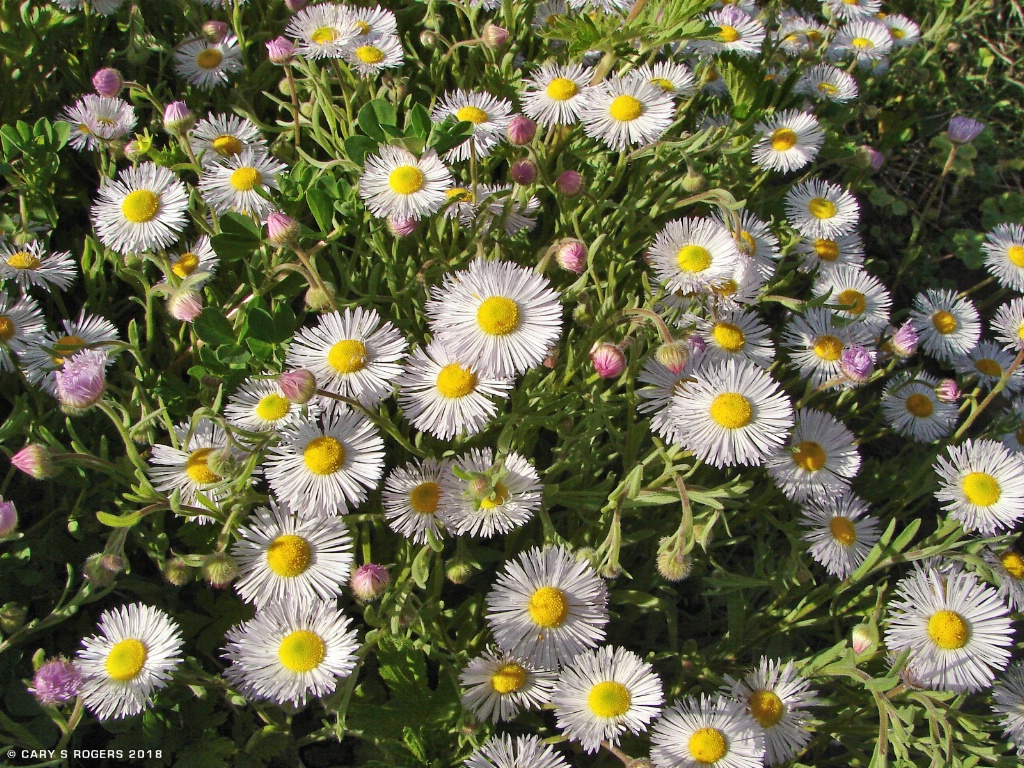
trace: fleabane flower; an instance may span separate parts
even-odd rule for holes
[[[801,168],[815,159],[824,141],[824,134],[816,118],[811,114],[797,110],[788,110],[771,116],[754,127],[762,134],[753,150],[753,161],[761,167],[786,173]]]
[[[499,142],[505,141],[505,131],[511,119],[512,107],[510,102],[484,92],[469,92],[458,89],[443,96],[433,111],[431,117],[435,123],[442,123],[450,118],[458,122],[468,122],[472,127],[469,138],[446,152],[445,159],[452,162],[467,160],[474,151],[478,158],[486,157]]]
[[[288,167],[257,147],[248,147],[238,154],[226,158],[221,162],[205,167],[198,185],[204,200],[216,211],[221,214],[234,211],[261,221],[276,210],[276,204],[261,194],[279,190],[277,176]]]
[[[420,545],[426,544],[432,539],[439,539],[446,528],[438,515],[443,493],[441,481],[450,471],[450,461],[427,458],[421,463],[412,463],[394,469],[385,479],[382,494],[382,504],[389,527],[394,531]]]
[[[850,21],[861,19],[874,18],[881,8],[881,0],[824,0],[822,4],[829,9],[834,17],[844,21]]]
[[[320,3],[302,9],[291,19],[285,31],[286,35],[296,41],[296,53],[304,57],[315,60],[327,58],[342,58],[347,47],[357,37],[358,31],[345,5],[330,3]]]
[[[87,314],[83,311],[77,320],[62,320],[63,333],[59,335],[44,329],[29,343],[20,347],[19,358],[28,381],[52,396],[57,396],[56,372],[60,370],[68,358],[86,348],[102,349],[105,344],[118,340],[118,333],[114,325],[104,318]],[[112,358],[107,357],[107,365],[112,364]]]
[[[801,538],[810,544],[809,550],[810,556],[836,578],[845,579],[860,566],[880,537],[877,519],[869,514],[867,504],[847,489],[841,489],[830,494],[824,493],[805,499],[800,523],[805,530]]]
[[[657,140],[674,121],[674,104],[671,96],[658,86],[632,77],[621,77],[604,81],[587,89],[580,117],[586,134],[601,141],[613,150],[623,150],[630,146],[648,144]]]
[[[953,358],[953,366],[959,376],[965,379],[974,379],[980,387],[988,389],[996,385],[1011,368],[1015,357],[1013,353],[1003,349],[996,342],[984,340],[980,342],[976,347],[967,353]],[[1006,393],[1017,393],[1024,385],[1024,372],[1019,367],[1012,370],[1005,380],[1004,385]]]
[[[520,95],[523,111],[527,115],[543,125],[568,125],[578,122],[590,79],[590,72],[583,65],[577,64],[564,65],[546,64],[531,78],[524,80],[524,89]]]
[[[1018,297],[997,308],[995,316],[991,322],[991,327],[998,340],[1008,348],[1017,351],[1024,349],[1024,298]]]
[[[149,162],[121,170],[116,180],[102,181],[97,200],[91,207],[91,218],[101,243],[120,253],[129,254],[162,249],[176,242],[187,224],[188,193],[184,184],[168,169]]]
[[[48,289],[54,288],[65,291],[71,285],[77,275],[77,268],[74,260],[69,252],[48,252],[40,241],[31,241],[23,244],[5,243],[0,242],[0,280],[10,280],[17,283],[23,291],[32,286]]]
[[[689,45],[701,55],[711,56],[723,53],[730,53],[745,58],[753,58],[759,55],[767,33],[763,24],[741,10],[732,6],[727,6],[722,9],[700,16],[707,24],[720,28],[717,36],[707,40],[694,41]]]
[[[939,487],[935,495],[952,518],[958,520],[967,532],[980,532],[988,537],[1013,528],[1024,515],[1024,461],[1018,453],[1011,452],[1000,443],[990,440],[968,440],[962,444],[947,446],[948,458],[941,456],[937,458],[935,469],[939,477]]]
[[[749,713],[745,705],[724,696],[706,697],[687,697],[666,708],[652,729],[651,740],[651,760],[657,768],[757,768],[762,765],[765,754],[765,738],[762,729]]]
[[[1017,662],[1009,667],[1005,674],[997,680],[992,692],[994,714],[999,715],[1004,729],[1003,734],[1013,742],[1018,756],[1024,756],[1024,662]]]
[[[810,68],[797,82],[793,92],[805,95],[818,101],[827,101],[837,103],[845,103],[857,98],[859,91],[857,83],[853,76],[839,68],[827,63],[823,63]]]
[[[686,294],[697,293],[709,293],[734,275],[740,258],[736,242],[730,232],[719,222],[705,218],[685,218],[668,222],[656,236],[649,250],[649,260],[658,278],[671,290]]]
[[[215,42],[204,37],[186,42],[178,47],[174,54],[176,72],[194,85],[205,90],[210,90],[219,85],[227,83],[229,75],[242,70],[241,51],[238,39],[235,35],[229,34]]]
[[[151,451],[149,474],[154,488],[169,495],[177,489],[182,505],[197,506],[197,494],[202,494],[215,503],[227,494],[225,477],[219,473],[215,454],[228,450],[227,436],[221,428],[208,419],[202,419],[192,428],[185,422],[174,427],[175,445],[154,444]],[[212,522],[214,518],[199,514],[195,521],[201,523]],[[213,459],[214,467],[209,466]]]
[[[490,720],[495,723],[513,719],[520,711],[539,708],[550,701],[556,677],[553,671],[540,668],[523,658],[488,648],[479,656],[472,659],[459,675],[459,681],[463,688],[462,699],[463,707],[471,711],[477,719],[483,721]]]
[[[873,19],[858,19],[839,28],[829,47],[828,54],[832,59],[843,59],[854,58],[858,64],[870,65],[883,59],[893,47],[893,39],[885,25]]]
[[[495,734],[470,756],[463,764],[468,768],[555,768],[569,768],[569,764],[550,745],[544,744],[538,736],[519,736],[513,741],[512,737],[506,734]]]
[[[986,239],[981,248],[985,254],[985,268],[996,278],[1000,285],[1018,292],[1024,292],[1024,226],[1010,223],[1002,223],[986,234]]]
[[[684,97],[693,95],[696,89],[693,73],[687,65],[672,61],[657,62],[653,66],[645,64],[628,74],[643,82],[650,82],[674,97]]]
[[[939,398],[936,393],[938,382],[934,377],[922,372],[915,375],[904,372],[894,377],[884,391],[881,402],[883,416],[897,433],[922,442],[930,442],[949,435],[957,421],[958,410],[956,406]]]
[[[438,506],[437,514],[447,529],[455,535],[470,535],[488,538],[498,534],[503,534],[528,522],[540,506],[542,486],[536,469],[520,454],[510,451],[497,466],[491,448],[471,450],[469,454],[455,459],[450,470],[441,477],[441,500]],[[472,479],[464,479],[468,474]]]
[[[982,330],[979,312],[968,298],[958,296],[955,291],[930,289],[915,297],[910,319],[918,333],[923,350],[938,360],[947,362],[974,349],[980,341]]]
[[[104,97],[93,94],[87,94],[62,113],[60,119],[69,124],[71,131],[69,143],[75,150],[95,150],[103,143],[117,140],[130,132],[136,126],[137,118],[134,109],[128,102],[116,97]]]
[[[786,445],[767,460],[766,464],[769,475],[787,497],[796,500],[840,493],[847,488],[859,469],[861,460],[854,443],[854,434],[829,414],[818,410],[802,409],[796,413],[796,425]]]
[[[812,296],[819,297],[828,295],[828,304],[841,320],[862,324],[875,335],[883,331],[888,322],[892,299],[884,284],[864,270],[855,266],[840,265],[831,269],[821,272],[811,288]]]
[[[839,185],[818,179],[813,179],[795,184],[785,196],[785,207],[788,220],[801,234],[807,237],[832,239],[852,232],[856,227],[859,220],[859,205],[856,199]]]
[[[15,364],[12,354],[18,356],[46,333],[44,316],[35,299],[30,296],[23,296],[15,301],[4,292],[0,290],[0,371],[14,372]]]
[[[240,154],[247,148],[266,151],[266,143],[256,125],[249,119],[235,115],[219,114],[211,114],[206,118],[199,120],[189,133],[189,145],[204,167],[217,163],[221,163],[232,157]]]
[[[400,41],[397,36],[389,34],[384,34],[374,37],[363,37],[357,38],[345,48],[343,56],[347,63],[357,71],[362,77],[367,78],[378,74],[387,69],[396,69],[402,67],[404,60],[404,52]]]
[[[360,196],[373,215],[379,218],[395,218],[416,220],[434,213],[442,207],[447,199],[446,193],[453,183],[451,173],[442,163],[433,150],[426,150],[419,159],[406,149],[393,146],[383,146],[378,153],[366,157],[365,168],[359,182]]]

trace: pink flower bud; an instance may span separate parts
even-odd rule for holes
[[[571,198],[576,196],[581,192],[583,185],[583,177],[578,171],[568,170],[561,173],[556,181],[556,188],[564,195]]]
[[[202,28],[203,35],[212,43],[219,43],[227,36],[229,29],[228,24],[222,21],[213,20],[209,20],[203,23]]]
[[[301,405],[308,403],[316,393],[317,383],[315,376],[311,371],[304,369],[296,369],[279,375],[277,381],[283,395],[290,402]]]
[[[350,579],[350,585],[357,598],[364,602],[368,602],[376,599],[384,592],[390,582],[389,572],[382,566],[372,563],[367,563],[354,571]]]
[[[61,369],[55,372],[57,396],[63,406],[74,411],[80,411],[88,408],[101,399],[105,390],[105,370],[108,357],[103,350],[87,349],[78,352],[66,359]]]
[[[175,319],[182,322],[190,323],[200,314],[203,308],[202,295],[193,289],[176,290],[170,297],[167,302],[168,313]]]
[[[960,390],[956,381],[951,379],[942,379],[936,387],[936,396],[942,402],[952,404],[956,404],[960,398]]]
[[[134,162],[139,160],[144,156],[145,152],[143,149],[142,143],[137,140],[133,139],[126,144],[123,151],[126,158]]]
[[[505,44],[508,40],[510,35],[509,30],[498,26],[489,21],[484,27],[482,31],[481,38],[487,46],[494,48],[498,48]]]
[[[681,341],[662,344],[657,350],[655,354],[656,360],[674,375],[680,374],[686,367],[690,358],[690,350],[689,345]]]
[[[900,357],[908,357],[914,354],[917,349],[919,342],[919,336],[912,323],[908,321],[901,326],[893,335],[891,339],[892,348],[895,354]]]
[[[188,108],[184,101],[174,101],[167,105],[164,111],[163,120],[163,125],[166,131],[173,134],[182,134],[188,131],[194,125],[195,121],[194,116]]]
[[[283,36],[280,36],[267,42],[266,46],[269,58],[272,63],[280,65],[287,63],[292,59],[295,47],[293,43]]]
[[[524,186],[533,184],[537,177],[538,173],[538,169],[536,165],[532,160],[526,159],[522,159],[513,163],[510,169],[510,175],[514,182]]]
[[[879,171],[885,165],[885,156],[883,153],[872,147],[865,147],[869,160],[869,165],[873,171]]]
[[[300,11],[306,7],[308,0],[285,0],[285,4],[288,9],[294,13]]]
[[[12,465],[29,476],[39,480],[46,479],[56,476],[59,472],[51,458],[50,452],[43,446],[36,444],[30,444],[15,454],[11,460]]]
[[[405,237],[414,233],[418,227],[418,220],[416,219],[397,216],[388,218],[387,222],[389,230],[397,237]]]
[[[274,245],[280,247],[288,246],[296,241],[299,231],[299,226],[296,221],[284,214],[276,211],[269,214],[266,222],[269,242]]]
[[[585,244],[579,240],[569,239],[562,243],[556,254],[556,259],[560,267],[577,274],[581,274],[585,271],[587,264],[588,250]]]
[[[12,533],[16,529],[18,521],[18,517],[16,508],[13,502],[7,501],[0,497],[0,538],[4,537]]]
[[[104,68],[97,71],[92,78],[92,83],[96,91],[100,96],[107,97],[115,97],[119,94],[123,87],[123,78],[118,70],[111,68]]]
[[[516,115],[507,126],[506,133],[509,142],[516,146],[522,146],[530,143],[536,135],[537,125],[534,121],[523,115]]]
[[[861,654],[867,651],[873,646],[874,642],[869,631],[867,626],[863,625],[858,625],[852,630],[851,637],[852,648],[856,654]]]
[[[840,370],[848,380],[856,384],[865,383],[869,379],[874,367],[872,356],[864,346],[854,345],[843,350],[840,359]]]
[[[590,356],[595,369],[601,378],[610,379],[620,377],[626,366],[626,357],[618,346],[608,343],[598,343],[591,351]]]
[[[691,351],[691,355],[693,356],[701,354],[707,349],[707,343],[700,335],[692,335],[687,338],[687,343]]]
[[[552,369],[556,367],[558,360],[558,347],[552,347],[548,351],[542,364],[545,368]]]
[[[56,706],[69,703],[75,699],[81,691],[82,679],[78,668],[71,662],[63,657],[58,657],[42,664],[36,672],[28,691],[44,706]]]

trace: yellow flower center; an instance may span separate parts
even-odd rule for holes
[[[690,244],[682,247],[677,254],[677,265],[682,272],[697,273],[704,271],[710,266],[712,260],[711,253],[705,248],[701,246]]]
[[[719,36],[721,42],[728,43],[736,42],[741,37],[738,31],[735,27],[728,25],[721,25]]]
[[[276,393],[272,393],[263,397],[258,403],[255,410],[257,416],[264,421],[275,422],[285,417],[290,412],[290,403],[286,398]]]
[[[417,166],[411,165],[405,165],[395,168],[389,175],[389,185],[392,191],[398,194],[405,195],[410,195],[419,191],[423,188],[425,181],[423,173]]]
[[[835,262],[839,255],[839,247],[837,241],[826,239],[816,239],[814,243],[814,250],[819,259],[829,262]]]
[[[616,718],[626,713],[629,709],[631,702],[631,697],[627,688],[620,683],[613,681],[604,681],[593,686],[588,696],[588,706],[595,715],[602,718]]]
[[[17,269],[34,270],[41,266],[41,262],[36,256],[29,252],[25,251],[19,251],[8,257],[6,261],[7,265],[13,268]]]
[[[4,315],[0,315],[0,341],[7,342],[14,336],[16,329],[15,323],[10,316]]]
[[[373,30],[371,26],[368,22],[361,20],[353,22],[353,27],[359,35],[364,36],[368,34]]]
[[[857,541],[857,536],[854,523],[847,517],[837,516],[832,518],[829,524],[829,528],[832,536],[837,542],[844,546],[849,547]]]
[[[1000,557],[1000,561],[1003,567],[1011,577],[1017,580],[1024,579],[1024,556],[1012,549],[1004,552]]]
[[[211,148],[217,153],[222,156],[231,156],[236,155],[242,152],[243,146],[240,140],[235,136],[228,134],[222,134],[214,139],[211,143]]]
[[[738,290],[738,285],[736,281],[731,278],[715,284],[711,286],[712,292],[717,296],[733,296]]]
[[[191,479],[196,483],[200,485],[207,485],[215,483],[221,480],[221,477],[210,469],[208,465],[209,456],[213,453],[214,448],[208,447],[191,452],[186,461],[186,472]]]
[[[197,55],[196,60],[197,66],[205,70],[212,70],[218,67],[221,63],[223,59],[223,55],[219,49],[209,48],[202,51]]]
[[[835,216],[837,210],[835,204],[825,198],[819,197],[815,197],[808,202],[808,210],[811,215],[820,220],[830,219]]]
[[[845,307],[845,311],[849,312],[854,315],[858,316],[864,312],[866,308],[866,297],[860,292],[853,289],[846,289],[839,294],[837,298],[837,303],[841,306]]]
[[[725,735],[718,729],[707,727],[695,731],[690,737],[688,743],[689,752],[696,762],[708,765],[715,763],[725,756],[728,750]]]
[[[314,31],[311,37],[311,40],[314,44],[322,46],[334,42],[338,36],[337,30],[331,27],[321,27]]]
[[[535,624],[545,628],[556,628],[564,622],[569,613],[569,604],[564,592],[556,587],[544,586],[534,592],[529,601],[528,608],[529,615]]]
[[[752,693],[748,701],[751,714],[758,723],[764,728],[769,728],[778,724],[784,715],[786,710],[784,705],[779,696],[772,691],[766,690],[757,690]]]
[[[948,610],[940,610],[931,616],[928,622],[928,634],[937,646],[944,650],[951,650],[963,648],[968,642],[970,638],[970,627],[966,620],[958,613]]]
[[[950,334],[957,330],[958,323],[955,317],[950,313],[943,310],[939,310],[933,314],[931,319],[933,326],[938,333],[945,335]]]
[[[263,179],[261,173],[254,168],[250,167],[241,167],[234,171],[230,177],[230,183],[237,191],[250,191],[256,186],[261,184]]]
[[[874,47],[874,43],[869,39],[862,37],[856,37],[851,40],[851,45],[855,48],[862,50],[872,49]]]
[[[492,296],[483,301],[477,311],[477,321],[479,326],[485,333],[495,336],[504,336],[510,334],[518,328],[520,319],[519,308],[516,302],[503,296]]]
[[[384,51],[374,46],[367,45],[358,47],[355,51],[355,54],[360,61],[366,64],[377,64],[384,60],[385,56]]]
[[[666,92],[671,93],[675,91],[675,87],[671,81],[665,78],[653,78],[649,81]]]
[[[442,368],[436,379],[436,388],[443,397],[451,399],[464,397],[474,391],[477,383],[477,375],[469,369],[461,367],[458,363],[452,363]]]
[[[1024,246],[1015,244],[1007,248],[1007,257],[1010,262],[1017,267],[1024,267]]]
[[[892,37],[897,40],[902,40],[906,35],[905,31],[901,29],[893,27],[889,30]]]
[[[445,193],[448,200],[455,199],[461,203],[473,203],[473,194],[467,188],[452,188]]]
[[[792,130],[788,128],[778,128],[771,134],[770,141],[773,149],[780,152],[792,149],[798,142],[797,134]]]
[[[962,489],[968,502],[977,506],[988,507],[998,502],[1001,496],[1001,488],[999,482],[991,475],[981,472],[971,472],[962,479]]]
[[[150,190],[141,189],[129,193],[122,202],[122,214],[129,221],[136,224],[151,221],[159,212],[159,197]]]
[[[907,411],[917,418],[927,418],[931,416],[934,409],[934,405],[929,397],[920,393],[915,393],[906,398],[905,404]]]
[[[190,275],[199,265],[199,259],[197,255],[191,252],[187,252],[179,257],[174,263],[171,268],[172,272],[180,278],[184,279]]]
[[[816,339],[812,349],[819,358],[828,362],[834,362],[840,358],[843,346],[842,342],[837,337],[830,335],[822,335]]]
[[[738,429],[744,427],[750,423],[753,414],[750,400],[738,393],[722,393],[713,400],[709,412],[712,419],[721,426],[727,429]]]
[[[833,96],[837,94],[839,90],[837,86],[827,82],[823,82],[816,85],[819,92],[827,96]]]
[[[142,670],[148,657],[148,652],[145,644],[135,638],[128,638],[118,642],[113,646],[108,654],[105,665],[108,676],[112,679],[119,682],[127,682],[137,677]]]
[[[459,121],[468,122],[472,124],[477,125],[484,123],[489,119],[488,113],[478,107],[472,106],[465,106],[457,110],[456,116]]]
[[[1024,340],[1024,323],[1023,323],[1019,326],[1018,331],[1018,337],[1022,340]]]
[[[308,672],[316,668],[325,658],[326,648],[322,639],[315,633],[305,630],[298,630],[292,632],[282,640],[278,650],[278,656],[282,665],[291,672],[301,673]]]
[[[627,95],[619,95],[611,103],[609,107],[609,114],[614,120],[622,122],[630,122],[640,117],[643,113],[643,106],[641,102],[633,96]]]
[[[988,358],[983,358],[976,361],[975,364],[976,369],[981,373],[988,376],[997,378],[1002,376],[1003,370],[999,363],[992,359]]]
[[[492,490],[493,498],[485,498],[480,501],[480,507],[483,509],[493,509],[506,503],[509,499],[510,493],[507,487],[502,482],[497,482]]]
[[[86,343],[84,339],[75,335],[63,336],[54,343],[53,347],[55,354],[51,359],[55,365],[63,365],[65,358],[70,356],[79,351],[84,347]]]
[[[300,536],[289,534],[278,537],[271,542],[267,550],[267,561],[271,570],[280,577],[293,578],[302,574],[308,569],[312,561],[312,553],[308,542]]]
[[[429,481],[418,484],[410,491],[409,503],[411,508],[418,513],[425,514],[431,514],[435,512],[437,508],[440,496],[440,487],[438,483]]]
[[[826,456],[825,452],[819,443],[812,441],[802,441],[797,445],[795,450],[792,455],[792,459],[795,464],[803,470],[809,472],[815,472],[821,469],[826,463]]]
[[[359,340],[341,340],[334,344],[328,352],[327,362],[338,374],[350,374],[365,368],[368,361],[367,352],[364,345]]]
[[[341,442],[331,436],[322,436],[313,439],[304,447],[303,458],[308,469],[315,474],[322,476],[335,473],[344,465],[346,457],[345,448]]]
[[[757,250],[757,243],[753,236],[747,231],[743,230],[738,233],[738,239],[741,249],[748,255],[753,256]]]
[[[578,93],[578,88],[575,82],[571,79],[558,77],[552,80],[548,85],[546,89],[546,93],[549,98],[558,101],[564,101],[570,99]]]
[[[496,693],[504,695],[515,692],[519,690],[524,686],[527,676],[526,670],[521,666],[515,663],[508,663],[500,666],[494,673],[491,678],[491,684]]]
[[[726,322],[719,322],[714,327],[712,334],[716,342],[724,349],[730,352],[736,352],[742,349],[745,344],[745,335],[741,329],[734,324]]]

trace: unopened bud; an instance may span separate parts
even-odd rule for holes
[[[684,580],[692,574],[693,562],[692,557],[688,554],[670,550],[657,554],[657,567],[660,574],[666,581],[677,582]]]
[[[429,49],[436,47],[439,37],[435,31],[427,29],[422,31],[419,36],[420,43],[425,47]]]
[[[36,671],[32,684],[28,690],[43,706],[57,706],[69,703],[78,697],[82,683],[81,674],[76,666],[70,661],[63,657],[57,657],[42,664]]]
[[[691,167],[689,168],[681,184],[683,190],[689,193],[696,193],[702,191],[706,185],[706,181],[704,176]]]
[[[18,517],[15,504],[0,497],[0,539],[13,533],[17,526],[18,522]]]
[[[126,564],[124,558],[118,555],[110,553],[104,553],[100,559],[100,566],[111,573],[115,575],[124,571]]]
[[[484,27],[481,34],[481,38],[486,45],[492,48],[498,48],[504,45],[508,40],[510,35],[509,30],[498,26],[489,21]]]
[[[92,78],[92,84],[98,94],[103,97],[116,97],[122,89],[124,83],[123,78],[119,71],[113,68],[104,68],[97,71]]]
[[[126,144],[123,150],[124,156],[132,162],[136,162],[144,157],[149,147],[144,145],[144,143],[138,139],[133,139]]]
[[[655,354],[656,360],[670,372],[674,375],[680,374],[686,367],[690,358],[690,349],[688,343],[681,341],[675,341],[668,343],[662,344],[657,350]]]
[[[912,355],[916,352],[919,342],[919,336],[912,323],[908,321],[901,326],[893,335],[891,339],[891,344],[893,352],[900,357],[908,357]]]
[[[293,43],[283,36],[280,36],[267,42],[266,45],[268,56],[271,62],[278,65],[282,65],[290,62],[293,56],[295,48]]]
[[[559,247],[556,254],[556,260],[560,267],[577,274],[582,274],[585,270],[587,265],[588,249],[584,243],[575,239],[570,239],[563,242]]]
[[[234,476],[238,470],[238,456],[234,450],[229,445],[212,451],[207,456],[207,468],[215,475],[222,478]]]
[[[315,376],[312,372],[306,369],[298,369],[283,373],[278,376],[277,382],[282,394],[289,402],[301,405],[308,403],[316,393],[317,383]]]
[[[164,128],[168,133],[181,135],[191,129],[195,122],[194,116],[188,108],[184,101],[178,101],[172,102],[166,106],[163,116],[163,124]]]
[[[315,286],[311,286],[306,293],[305,298],[306,306],[313,311],[318,312],[322,312],[327,311],[333,308],[334,298],[336,294],[336,290],[331,282],[324,281],[324,287]]]
[[[553,347],[548,350],[542,364],[545,368],[552,369],[556,367],[558,359],[558,351],[557,347]]]
[[[418,227],[418,219],[396,216],[388,218],[387,223],[389,230],[397,237],[405,237],[414,233]]]
[[[851,634],[851,641],[854,652],[859,655],[871,649],[874,644],[874,641],[867,625],[862,625],[855,626]]]
[[[294,13],[300,11],[306,7],[308,0],[285,0],[285,5],[290,11]]]
[[[51,478],[59,474],[59,469],[52,460],[49,450],[39,444],[30,444],[16,453],[11,460],[13,466],[32,477],[39,480]]]
[[[538,173],[538,169],[536,165],[532,160],[526,159],[522,159],[513,163],[510,169],[510,176],[515,183],[525,186],[533,184],[537,177]]]
[[[209,585],[215,588],[225,588],[239,575],[238,567],[233,557],[225,552],[217,552],[208,556],[202,567],[202,574]]]
[[[465,583],[472,577],[474,570],[472,566],[462,560],[453,560],[448,563],[446,570],[446,577],[452,584],[460,585]]]
[[[591,360],[598,375],[602,378],[607,379],[618,378],[626,368],[626,359],[621,349],[616,345],[609,343],[599,343],[594,346],[590,353]]]
[[[60,370],[54,372],[58,398],[66,412],[73,415],[88,409],[102,398],[106,387],[105,372],[108,357],[105,351],[86,349],[78,352],[66,359]]]
[[[493,492],[493,485],[490,479],[482,475],[474,478],[469,482],[469,491],[475,498],[480,499],[490,498]]]
[[[956,404],[960,398],[960,389],[956,381],[952,379],[943,379],[938,384],[935,390],[937,398],[942,402],[950,404]]]
[[[0,607],[0,629],[5,633],[9,634],[23,626],[27,617],[27,609],[18,603],[10,602]]]
[[[208,20],[202,24],[202,32],[206,39],[215,44],[220,42],[227,36],[229,29],[228,24],[222,21],[214,20]]]
[[[388,570],[378,564],[368,563],[355,570],[350,579],[350,585],[353,592],[360,601],[367,602],[374,600],[383,594],[390,582],[390,576]]]
[[[535,137],[537,130],[537,124],[531,119],[523,115],[515,115],[506,128],[506,137],[511,144],[517,146],[523,146],[530,143]]]
[[[104,588],[113,584],[115,580],[116,573],[106,568],[103,561],[105,556],[101,553],[97,553],[89,556],[86,560],[83,569],[83,576],[93,585],[98,588]]]
[[[169,584],[179,587],[187,584],[193,579],[193,569],[180,557],[173,557],[165,562],[163,569],[163,575]]]
[[[872,357],[865,347],[858,345],[854,345],[844,349],[841,354],[840,361],[840,370],[848,380],[856,384],[865,383],[870,377],[874,367]]]
[[[952,143],[960,145],[971,143],[986,127],[985,123],[970,118],[959,116],[951,118],[947,131],[947,136]]]
[[[583,185],[583,177],[578,171],[568,170],[562,172],[556,180],[556,188],[564,195],[571,198],[576,196],[581,192]]]
[[[167,300],[167,311],[175,319],[182,322],[190,323],[200,314],[203,308],[203,298],[199,292],[189,289],[176,290]]]
[[[268,215],[266,223],[268,241],[273,245],[279,247],[285,247],[295,242],[299,233],[299,226],[297,222],[285,214],[275,211]]]

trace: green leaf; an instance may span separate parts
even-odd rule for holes
[[[126,515],[120,516],[110,514],[102,511],[97,511],[96,516],[100,523],[112,528],[131,527],[138,523],[141,518],[141,514],[137,511]]]
[[[206,307],[193,322],[193,327],[200,339],[213,346],[228,345],[236,346],[236,339],[234,331],[230,323],[220,310],[213,307]]]
[[[306,200],[319,228],[322,233],[329,233],[333,228],[333,223],[334,203],[330,196],[325,192],[314,187],[307,190],[306,195]]]
[[[379,641],[377,648],[378,671],[391,693],[394,700],[401,703],[403,709],[409,713],[411,719],[421,721],[430,715],[425,705],[430,701],[431,691],[428,686],[426,662],[424,654],[413,646],[412,642],[404,637],[388,636]]]
[[[366,155],[376,152],[379,142],[372,139],[367,136],[357,135],[353,135],[345,140],[345,150],[351,160],[360,166],[364,164]],[[381,140],[384,136],[381,132]]]
[[[367,136],[379,142],[383,142],[385,138],[385,134],[381,128],[379,119],[371,102],[364,105],[359,111],[357,115],[357,123],[362,132]]]
[[[733,115],[739,119],[744,119],[756,103],[760,89],[763,84],[763,77],[759,72],[758,65],[745,60],[729,60],[720,62],[719,71],[725,83],[734,102]]]
[[[432,126],[429,114],[426,109],[422,104],[417,103],[407,114],[407,135],[410,129],[414,135],[422,139],[426,140],[430,133]]]

